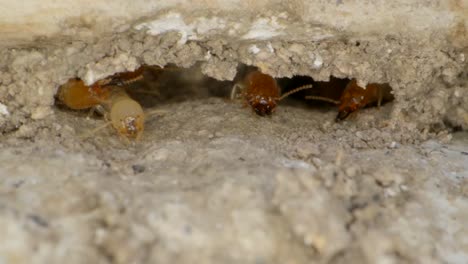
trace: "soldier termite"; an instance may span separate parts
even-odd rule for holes
[[[254,70],[247,74],[243,81],[235,84],[231,91],[231,99],[242,98],[246,105],[250,105],[255,112],[260,116],[271,115],[275,110],[278,102],[292,94],[299,91],[312,88],[312,85],[306,85],[299,87],[281,95],[281,90],[276,80],[272,77],[257,70]]]
[[[317,100],[329,102],[338,105],[338,113],[336,119],[337,121],[342,120],[348,117],[351,113],[355,112],[360,109],[373,104],[377,104],[378,107],[380,107],[381,103],[385,101],[390,101],[394,99],[394,98],[391,92],[391,87],[387,84],[381,84],[371,83],[366,86],[366,88],[363,88],[358,85],[356,79],[352,79],[346,86],[346,87],[342,93],[339,100],[334,99],[320,96],[307,96],[304,98],[311,100]]]

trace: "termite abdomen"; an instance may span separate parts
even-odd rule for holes
[[[97,105],[108,97],[108,90],[96,85],[86,86],[83,81],[77,78],[73,78],[66,83],[59,87],[57,94],[57,98],[64,104],[68,107],[72,109],[77,110],[88,109]]]

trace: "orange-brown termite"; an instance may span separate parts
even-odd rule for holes
[[[109,95],[108,89],[97,84],[94,84],[90,86],[86,86],[83,81],[77,78],[73,78],[66,83],[59,87],[57,94],[59,101],[68,107],[75,110],[79,110],[88,109],[96,106],[100,104],[100,102],[107,99]]]
[[[245,104],[250,105],[255,112],[256,113],[261,116],[270,115],[275,111],[278,102],[290,95],[301,90],[312,88],[312,85],[306,85],[299,87],[281,95],[281,90],[276,80],[272,77],[257,70],[255,70],[247,74],[243,81],[235,84],[231,91],[231,100],[240,97],[245,100]]]
[[[97,81],[88,87],[80,78],[72,78],[66,83],[59,87],[57,94],[59,101],[68,107],[75,110],[89,109],[98,105],[109,97],[109,86],[115,85],[118,86],[123,86],[139,80],[143,78],[143,66],[132,72],[127,72],[117,73],[109,77]]]
[[[107,78],[98,81],[90,86],[86,86],[80,79],[72,79],[60,87],[57,96],[60,101],[68,107],[75,110],[90,109],[90,108],[99,110],[109,122],[102,126],[92,131],[92,133],[109,125],[112,125],[119,135],[126,139],[139,139],[144,129],[145,114],[140,104],[131,98],[121,86],[129,84],[142,78],[143,69],[141,68],[136,71],[132,72],[119,73]]]
[[[391,92],[391,87],[387,84],[382,84],[370,83],[364,88],[358,85],[356,79],[352,79],[347,85],[341,95],[339,100],[336,100],[320,96],[306,96],[305,99],[319,100],[329,102],[338,105],[338,113],[336,119],[337,121],[342,120],[349,116],[351,113],[355,112],[360,109],[370,105],[375,104],[379,107],[383,101],[390,101],[394,98]]]

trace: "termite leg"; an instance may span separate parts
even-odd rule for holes
[[[95,113],[99,113],[98,114],[105,117],[106,116],[106,112],[103,106],[101,105],[95,105],[89,109],[89,111],[87,115],[87,119],[88,119],[94,115]]]
[[[241,96],[243,88],[242,87],[240,84],[236,83],[236,85],[235,83],[231,90],[230,99],[233,100],[239,99],[240,95]]]
[[[156,109],[154,110],[152,110],[145,113],[146,117],[157,116],[155,115],[162,116],[168,113],[166,112],[168,111]]]
[[[102,125],[97,127],[92,130],[80,135],[79,138],[81,139],[85,139],[92,136],[97,132],[109,126],[110,124],[111,126],[111,122],[106,122],[106,123]]]

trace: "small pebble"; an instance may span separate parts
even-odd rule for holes
[[[134,174],[138,174],[144,172],[146,168],[145,167],[144,165],[134,164],[133,166],[132,164],[132,169],[134,173]]]
[[[389,146],[390,149],[394,149],[398,147],[398,144],[394,141],[392,141]]]

